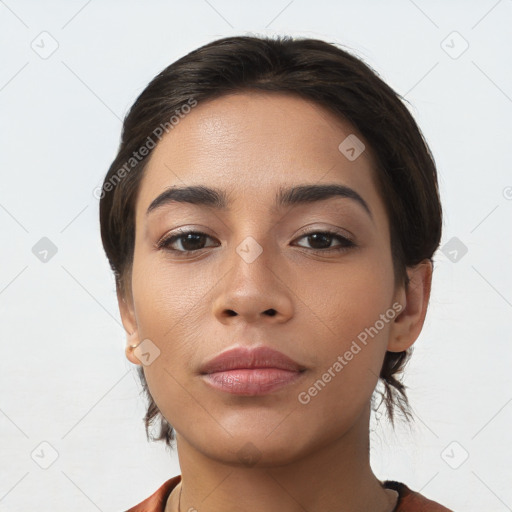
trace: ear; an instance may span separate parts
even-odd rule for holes
[[[117,291],[117,296],[120,313],[123,326],[126,332],[126,339],[125,354],[128,360],[134,364],[141,365],[141,361],[134,355],[134,349],[140,342],[137,323],[133,305],[133,301],[131,297],[124,297],[118,286]]]
[[[391,352],[399,352],[404,351],[414,344],[422,329],[426,314],[430,296],[432,276],[432,260],[426,259],[416,265],[406,269],[410,280],[407,287],[403,286],[397,291],[395,298],[403,307],[402,311],[398,315],[394,320],[391,330],[387,350]]]

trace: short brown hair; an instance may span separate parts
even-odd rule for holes
[[[140,94],[124,119],[120,146],[103,182],[100,203],[100,219],[102,243],[114,274],[118,291],[124,296],[131,291],[131,275],[135,238],[135,207],[138,190],[149,154],[137,161],[133,157],[159,126],[163,126],[192,99],[198,102],[214,99],[230,93],[257,91],[289,93],[317,103],[356,128],[369,144],[376,158],[376,175],[389,220],[392,257],[396,284],[408,286],[407,268],[433,256],[441,240],[442,216],[434,158],[419,128],[404,103],[405,99],[388,86],[370,66],[336,44],[314,39],[285,36],[234,36],[215,40],[189,53],[161,71]],[[389,417],[393,425],[394,405],[398,407],[407,419],[411,415],[404,385],[396,378],[402,371],[411,354],[409,349],[402,352],[386,352],[380,375],[384,388],[383,397]],[[162,415],[150,394],[143,370],[139,365],[138,372],[149,404],[144,420],[148,439],[150,426],[158,419],[161,427],[153,440],[163,440],[169,446],[175,437],[173,428]]]

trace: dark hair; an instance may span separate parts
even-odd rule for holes
[[[187,105],[217,98],[230,93],[255,91],[278,92],[296,95],[326,108],[340,119],[351,123],[367,141],[375,157],[377,180],[389,219],[391,248],[396,284],[408,286],[406,267],[415,265],[427,258],[431,260],[440,242],[442,226],[442,214],[434,159],[420,130],[404,103],[405,99],[388,86],[371,67],[336,44],[320,40],[285,36],[236,36],[218,39],[190,52],[160,72],[141,93],[125,117],[119,150],[104,180],[100,196],[100,218],[102,242],[115,277],[117,290],[124,297],[131,293],[131,276],[135,236],[135,205],[146,162],[155,144],[153,137],[173,128],[173,117],[178,122]],[[386,352],[380,376],[385,391],[381,393],[392,425],[395,404],[409,420],[409,405],[404,385],[397,379],[411,355],[411,348],[402,352]],[[161,431],[152,440],[163,440],[169,447],[175,436],[173,428],[162,415],[150,394],[143,369],[140,365],[138,371],[148,402],[148,408],[144,419],[148,440],[150,426],[159,419]]]

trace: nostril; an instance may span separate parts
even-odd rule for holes
[[[265,313],[269,315],[270,316],[275,316],[276,314],[276,310],[274,309],[270,309],[265,312]]]

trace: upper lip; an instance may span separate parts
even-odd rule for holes
[[[251,348],[245,347],[237,347],[224,351],[203,365],[200,370],[201,374],[206,374],[236,369],[271,368],[275,368],[293,371],[301,371],[306,368],[284,354],[272,348],[265,346]]]

